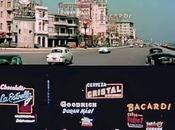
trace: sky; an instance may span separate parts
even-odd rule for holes
[[[108,0],[108,5],[109,13],[127,13],[131,15],[132,21],[133,22],[134,22],[138,37],[144,40],[148,40],[152,39],[155,42],[175,42],[175,0]],[[74,0],[42,0],[43,5],[48,7],[50,13],[57,13],[58,7],[58,3],[61,2],[70,3],[74,3]]]

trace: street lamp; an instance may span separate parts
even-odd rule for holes
[[[87,23],[83,23],[83,25],[85,32],[84,36],[85,48],[86,46],[86,40],[87,36],[86,32],[87,28]]]
[[[11,33],[11,22],[7,22],[8,31],[7,36],[8,34],[8,41],[10,47],[11,41],[11,37],[10,39]]]

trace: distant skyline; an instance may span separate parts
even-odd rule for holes
[[[147,40],[148,40],[152,39],[153,41],[164,42],[175,42],[175,10],[174,6],[175,4],[175,0],[108,0],[108,5],[109,13],[126,13],[131,14],[132,22],[134,22],[136,30],[137,30],[137,36],[142,39]],[[50,13],[58,13],[58,3],[61,2],[70,3],[74,3],[75,0],[42,0],[43,4],[43,5],[48,7]]]

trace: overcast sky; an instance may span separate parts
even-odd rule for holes
[[[145,40],[153,39],[153,41],[168,42],[175,42],[175,0],[108,0],[108,3],[109,13],[122,13],[122,12],[131,14],[132,19],[135,24],[136,29],[139,37]],[[44,6],[47,6],[50,12],[55,13],[57,13],[58,7],[58,3],[61,2],[70,3],[74,3],[74,0],[42,0]]]

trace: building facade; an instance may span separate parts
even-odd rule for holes
[[[49,21],[48,16],[48,9],[47,7],[39,6],[35,6],[35,31],[34,44],[39,46],[40,47],[48,47],[48,25]]]
[[[0,0],[0,43],[2,42],[6,42],[11,41],[12,36],[11,35],[12,27],[13,11],[13,0]]]
[[[91,44],[95,42],[98,42],[94,44],[102,44],[105,42],[107,26],[107,0],[76,0],[77,10],[77,17],[79,18],[80,26],[80,30],[81,34],[85,37],[87,36],[89,38],[87,38],[90,43]]]
[[[117,31],[119,39],[121,39],[122,43],[124,44],[125,43],[130,39],[135,39],[135,34],[134,23],[133,22],[129,22],[123,21],[125,22],[120,21],[118,22],[117,23]]]
[[[130,15],[126,13],[119,13],[117,14],[112,14],[108,16],[107,38],[109,42],[110,45],[116,44],[119,45],[124,45],[128,43],[128,41],[134,41],[132,40],[136,39],[136,30],[134,26],[134,23],[132,22],[131,21]]]
[[[79,32],[79,25],[78,18],[72,16],[58,15],[53,14],[49,14],[49,18],[48,31],[48,47],[66,46],[71,43],[76,45],[77,46],[78,46]]]

